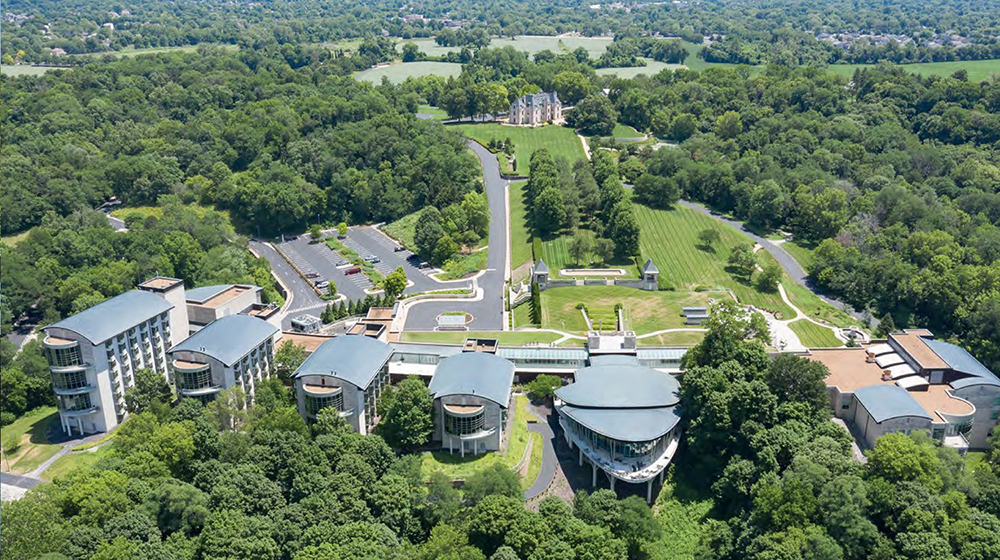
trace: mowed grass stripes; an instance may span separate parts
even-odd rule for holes
[[[676,207],[670,210],[659,210],[637,204],[635,208],[641,231],[640,238],[641,263],[651,257],[660,271],[661,283],[680,291],[705,290],[722,288],[732,290],[740,302],[779,313],[784,317],[791,317],[793,312],[781,299],[778,293],[765,293],[760,291],[751,283],[747,283],[737,278],[726,270],[726,264],[733,247],[750,242],[749,238],[727,226],[695,211],[682,207]],[[718,232],[720,239],[711,250],[702,248],[698,235],[704,229],[712,229]],[[765,253],[759,253],[758,258],[764,266],[772,258]]]
[[[564,126],[549,125],[532,128],[504,125],[492,123],[449,125],[471,138],[485,145],[492,140],[504,140],[509,138],[513,143],[516,162],[516,173],[523,175],[528,175],[531,154],[539,148],[547,148],[554,157],[566,157],[571,164],[578,159],[586,159],[581,142],[572,129]]]

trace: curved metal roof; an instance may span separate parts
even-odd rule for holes
[[[1000,386],[1000,379],[967,351],[959,346],[942,341],[931,339],[924,339],[925,343],[955,371],[969,375],[971,377],[955,380],[950,383],[953,388],[963,388],[969,386],[985,384],[989,385]]]
[[[619,441],[638,442],[653,440],[666,434],[680,422],[680,416],[675,407],[623,409],[582,408],[564,404],[560,410],[574,420],[592,430],[605,436]]]
[[[105,301],[49,326],[66,329],[78,333],[94,344],[99,344],[137,325],[175,307],[161,296],[150,292],[139,290],[131,290]]]
[[[262,343],[279,331],[275,326],[259,318],[243,315],[231,315],[213,321],[169,350],[168,355],[178,351],[198,352],[218,360],[227,366],[231,366]]]
[[[508,406],[514,374],[514,366],[510,361],[492,354],[467,352],[442,359],[438,364],[429,386],[430,393],[436,398],[452,395],[473,395],[493,401],[503,407]]]
[[[362,389],[366,389],[389,359],[392,354],[392,347],[380,341],[366,336],[354,335],[346,335],[333,338],[320,345],[295,372],[294,377],[300,377],[310,375],[328,375],[348,382]]]
[[[575,383],[556,390],[556,395],[567,404],[577,407],[615,409],[631,409],[665,407],[677,405],[680,399],[679,384],[672,375],[649,368],[636,365],[599,365],[579,369],[575,374]]]
[[[860,402],[878,424],[888,419],[908,416],[925,418],[932,421],[932,418],[922,406],[911,396],[907,390],[895,385],[874,385],[856,389],[854,393],[856,399]]]

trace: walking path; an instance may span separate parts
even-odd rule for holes
[[[546,490],[553,480],[558,464],[554,447],[554,441],[555,435],[548,422],[549,412],[541,410],[529,404],[526,410],[538,419],[538,423],[528,423],[528,430],[537,434],[543,441],[542,465],[537,478],[529,489],[524,492],[524,499],[529,500],[538,496]]]
[[[777,262],[796,283],[808,289],[823,301],[840,309],[862,322],[867,319],[873,326],[877,326],[877,320],[865,316],[840,300],[819,293],[814,289],[806,271],[793,257],[778,244],[749,230],[740,222],[726,217],[714,212],[701,204],[685,200],[679,200],[677,204],[696,211],[728,225],[748,236],[774,257]]]

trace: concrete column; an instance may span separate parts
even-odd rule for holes
[[[652,494],[651,495],[653,479],[650,479],[647,483],[647,503],[651,504],[651,500]]]
[[[614,491],[615,489],[616,480],[617,480],[614,476],[610,476],[610,480],[611,490]]]
[[[661,486],[663,484],[664,476],[664,472],[662,469],[659,474],[660,482]]]
[[[578,462],[579,466],[582,466],[583,464],[583,456],[582,449],[579,449],[579,457]]]
[[[596,472],[597,468],[595,463],[592,463],[592,487],[593,489],[596,485]]]
[[[461,450],[461,457],[464,458],[464,454],[465,450],[464,440],[460,440]]]

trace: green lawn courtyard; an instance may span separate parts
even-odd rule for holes
[[[820,326],[805,319],[799,319],[788,323],[789,327],[798,337],[804,346],[811,348],[836,347],[843,346],[843,342],[836,338],[831,329]]]
[[[533,442],[526,476],[522,480],[522,489],[530,487],[540,470],[542,460],[541,439],[527,430],[528,422],[536,422],[535,418],[527,411],[528,397],[517,394],[514,413],[513,427],[507,437],[509,438],[508,447],[506,453],[488,452],[477,455],[467,452],[463,459],[457,449],[453,454],[447,451],[423,452],[422,457],[422,474],[428,478],[432,472],[441,472],[454,479],[464,479],[479,471],[498,462],[510,468],[515,468],[524,456],[530,439],[538,441],[538,446]]]

